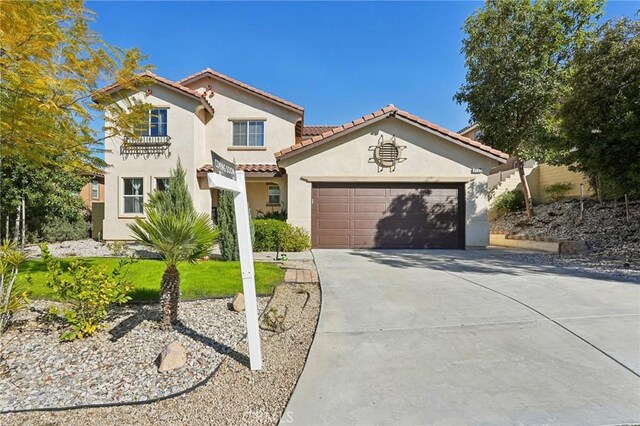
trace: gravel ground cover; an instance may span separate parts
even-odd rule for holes
[[[612,269],[621,269],[640,270],[640,201],[630,202],[630,221],[626,220],[626,213],[623,202],[615,204],[608,202],[601,205],[595,200],[585,200],[585,209],[582,219],[580,219],[580,202],[576,200],[568,200],[534,207],[534,219],[527,222],[525,212],[511,213],[491,222],[491,230],[504,231],[532,236],[542,236],[585,241],[589,249],[587,254],[563,259],[559,262],[577,265],[581,264]]]
[[[228,310],[229,298],[181,302],[179,313],[180,325],[170,332],[160,329],[160,305],[130,304],[113,308],[104,329],[91,338],[67,343],[59,343],[59,334],[64,325],[50,318],[47,311],[54,302],[34,301],[28,310],[20,311],[14,318],[14,323],[0,338],[0,411],[136,401],[160,397],[185,390],[211,374],[224,358],[235,353],[233,349],[246,333],[245,315]],[[164,347],[174,341],[180,342],[188,352],[187,365],[182,369],[158,374],[155,359]],[[259,298],[260,311],[267,304],[268,298]]]
[[[61,242],[48,243],[48,247],[52,255],[56,257],[111,257],[115,255],[106,243],[96,241],[92,239],[68,241]],[[135,255],[145,258],[158,258],[157,254],[150,251],[138,243],[130,242],[126,244],[127,254]],[[38,244],[32,244],[26,246],[24,250],[28,258],[38,258],[42,255]]]
[[[248,367],[246,340],[241,341],[230,354],[226,355],[222,364],[213,377],[207,383],[184,395],[145,405],[80,409],[60,412],[37,412],[0,415],[0,424],[17,425],[111,425],[116,424],[131,425],[183,424],[196,425],[242,425],[246,424],[267,425],[276,425],[281,416],[287,421],[287,414],[283,412],[304,365],[314,335],[320,308],[320,290],[318,285],[312,284],[297,285],[282,285],[277,287],[274,296],[266,310],[274,308],[281,313],[287,312],[283,332],[278,333],[266,330],[261,331],[262,340],[263,370],[252,373]],[[268,322],[263,319],[262,327],[269,328]]]

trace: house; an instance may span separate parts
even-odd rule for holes
[[[150,191],[163,188],[170,171],[179,159],[187,171],[188,184],[197,210],[215,216],[219,192],[208,188],[207,175],[211,170],[211,150],[233,161],[246,175],[249,207],[253,216],[270,211],[287,210],[289,223],[307,229],[316,248],[458,248],[487,246],[489,237],[487,187],[488,171],[508,160],[506,154],[390,105],[338,126],[305,126],[302,107],[214,71],[207,69],[175,82],[147,72],[152,82],[138,92],[119,94],[153,104],[147,131],[132,139],[109,139],[105,161],[112,166],[106,173],[104,239],[124,240],[132,238],[126,224],[144,215],[144,206]],[[122,89],[117,83],[102,90],[111,93]]]
[[[104,180],[105,182],[104,173],[105,172],[96,170],[94,173],[83,175],[90,180],[83,186],[80,192],[80,195],[91,214],[91,237],[94,239],[100,239],[103,232],[104,207],[105,187]]]
[[[529,160],[525,162],[525,173],[530,189],[532,199],[535,204],[542,204],[551,201],[551,197],[544,189],[555,184],[569,184],[570,188],[562,195],[566,198],[578,198],[582,196],[590,197],[595,193],[586,175],[582,173],[572,171],[565,165],[558,166]],[[521,184],[517,169],[517,157],[509,157],[505,163],[491,169],[488,181],[489,188],[492,192],[492,199],[505,192],[521,188]],[[461,135],[474,140],[480,140],[482,135],[480,123],[474,123],[458,131]]]

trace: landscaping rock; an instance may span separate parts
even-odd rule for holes
[[[237,293],[234,297],[232,301],[232,309],[237,312],[241,312],[245,310],[245,302],[244,295],[241,293]]]
[[[187,361],[187,354],[185,349],[178,341],[174,341],[163,350],[158,357],[158,372],[163,372],[175,370],[183,367]]]

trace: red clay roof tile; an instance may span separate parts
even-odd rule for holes
[[[410,113],[397,108],[392,104],[386,105],[386,107],[342,125],[316,135],[309,139],[305,139],[302,143],[295,144],[276,153],[275,156],[277,160],[294,155],[297,150],[310,145],[321,143],[334,135],[338,135],[348,129],[364,124],[373,119],[385,115],[393,115],[401,117],[462,143],[479,149],[491,155],[505,160],[509,158],[508,154],[502,152],[489,146],[465,137]]]
[[[248,91],[252,92],[270,100],[284,105],[290,108],[303,112],[304,108],[300,106],[276,96],[268,93],[218,72],[210,68],[206,68],[206,69],[179,80],[178,84],[187,83],[207,74],[231,84],[242,88]]]

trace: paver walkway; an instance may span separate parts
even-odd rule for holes
[[[520,263],[501,255],[499,251],[365,251],[314,250],[323,292],[322,312],[307,364],[281,421],[296,424],[572,424],[581,425],[640,423],[640,279],[624,281],[557,268]]]

